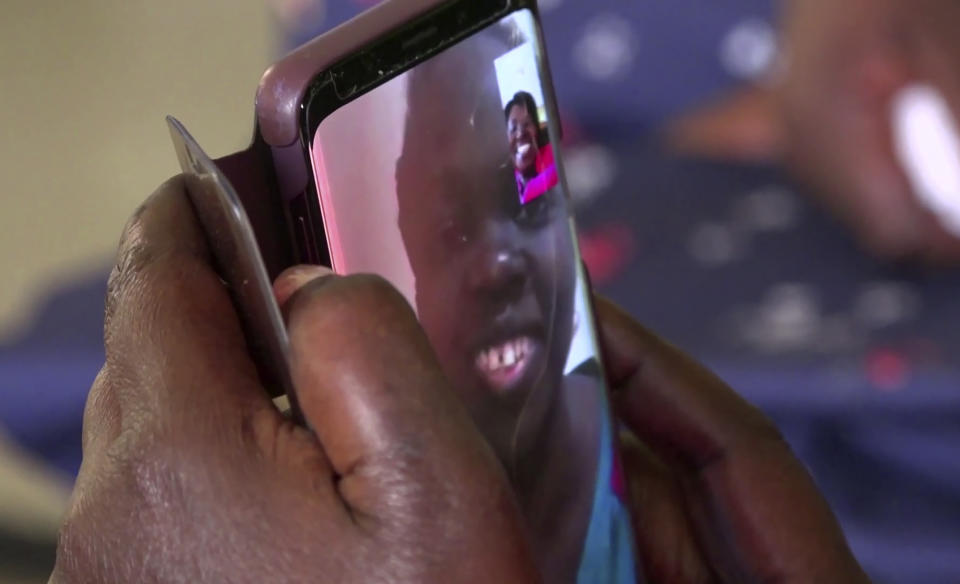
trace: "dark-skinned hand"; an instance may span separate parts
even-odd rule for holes
[[[517,507],[503,471],[445,380],[412,311],[400,295],[380,278],[364,277],[314,279],[303,286],[302,275],[292,271],[276,288],[285,297],[294,377],[303,414],[315,431],[314,435],[277,411],[258,379],[227,291],[213,270],[204,240],[180,179],[167,183],[139,210],[126,229],[109,287],[105,328],[106,363],[91,390],[84,417],[83,463],[60,539],[53,583],[442,583],[475,582],[478,574],[492,582],[538,582]]]
[[[600,298],[595,303],[614,408],[628,431],[621,438],[621,450],[629,480],[640,557],[651,582],[688,583],[860,583],[868,580],[851,553],[833,514],[800,461],[793,454],[774,424],[713,374],[674,347],[643,328],[621,309]]]
[[[400,294],[377,277],[336,277],[319,268],[294,268],[280,278],[274,288],[287,317],[292,353],[292,370],[301,408],[315,435],[279,413],[258,380],[227,292],[217,275],[180,180],[172,180],[150,198],[127,227],[110,285],[105,333],[107,360],[90,393],[84,419],[84,460],[61,536],[53,582],[284,582],[539,582],[522,521],[503,473],[443,375],[413,313]],[[615,409],[630,432],[622,444],[634,502],[639,557],[652,582],[866,582],[830,511],[804,469],[769,422],[705,369],[650,333],[613,305],[598,299],[597,312]]]

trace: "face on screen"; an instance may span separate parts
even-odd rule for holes
[[[413,273],[415,308],[444,369],[482,431],[506,464],[523,452],[525,442],[536,436],[559,396],[572,332],[575,276],[572,241],[565,199],[553,179],[535,198],[523,203],[523,191],[540,154],[535,103],[504,103],[520,94],[542,93],[534,76],[531,88],[511,87],[507,90],[494,62],[515,48],[508,35],[493,27],[464,41],[408,72],[406,82],[406,109],[395,171],[397,222],[407,260]]]
[[[534,103],[529,93],[518,93],[514,100],[508,103],[506,111],[508,139],[511,151],[511,156],[516,170],[526,175],[534,168],[539,151],[538,136],[540,132],[539,124],[535,121],[536,111]]]

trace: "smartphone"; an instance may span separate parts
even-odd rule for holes
[[[272,200],[283,209],[284,231],[297,262],[326,264],[342,274],[376,273],[390,281],[413,306],[450,380],[509,475],[528,525],[546,582],[634,583],[638,575],[631,524],[587,286],[578,251],[561,156],[560,126],[535,3],[527,0],[389,0],[288,55],[265,74],[258,93],[256,143],[273,170]]]

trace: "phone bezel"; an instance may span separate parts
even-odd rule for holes
[[[454,0],[442,4],[372,40],[362,49],[349,54],[315,75],[308,85],[300,108],[299,139],[304,160],[310,178],[302,195],[290,201],[288,214],[292,229],[296,232],[300,222],[308,231],[295,237],[294,245],[300,254],[301,262],[330,264],[330,253],[318,189],[313,176],[312,139],[323,120],[340,108],[413,68],[471,35],[519,10],[528,9],[537,17],[536,0]],[[344,88],[353,81],[359,86]]]

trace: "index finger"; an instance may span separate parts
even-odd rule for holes
[[[625,424],[667,461],[672,461],[685,485],[694,525],[709,557],[720,572],[736,581],[817,582],[865,581],[866,577],[853,557],[836,520],[803,466],[793,455],[773,424],[709,371],[643,327],[610,302],[597,299],[596,308],[614,405]]]
[[[212,428],[211,419],[230,410],[250,406],[269,407],[270,403],[250,358],[240,324],[226,288],[214,270],[204,234],[193,211],[182,179],[178,177],[161,186],[138,210],[125,228],[116,264],[109,281],[105,323],[105,378],[129,419],[134,411],[148,415],[172,413],[184,428]]]

